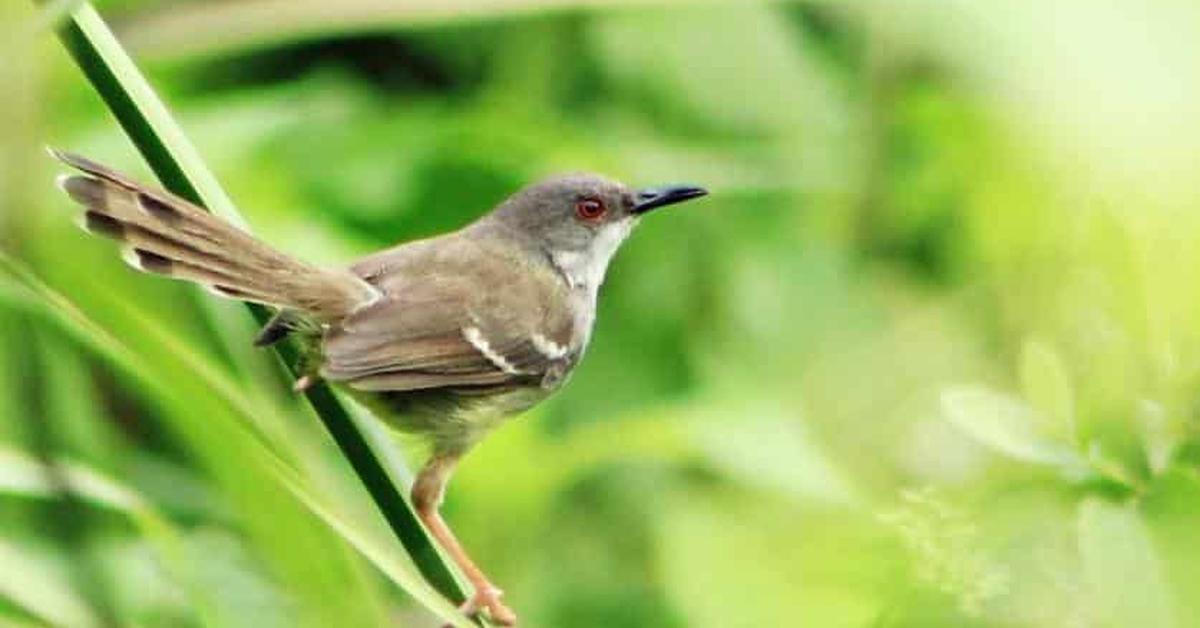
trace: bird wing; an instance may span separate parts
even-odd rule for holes
[[[400,391],[452,387],[505,387],[539,382],[552,369],[570,359],[568,349],[572,320],[563,308],[549,307],[564,289],[552,270],[530,265],[527,257],[512,249],[455,236],[413,243],[364,259],[351,270],[380,289],[384,296],[376,303],[354,313],[325,335],[321,374],[328,379],[345,382],[355,389],[373,391]]]

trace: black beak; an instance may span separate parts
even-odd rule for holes
[[[688,185],[676,185],[666,187],[646,189],[637,192],[634,206],[631,210],[633,214],[641,214],[657,208],[678,203],[707,195],[707,189]]]

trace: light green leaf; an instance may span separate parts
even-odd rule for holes
[[[201,618],[211,619],[211,601],[207,592],[199,589],[184,558],[179,531],[147,500],[135,491],[82,464],[60,460],[55,462],[63,473],[71,491],[86,502],[123,513],[141,529],[144,537],[157,552],[158,558],[174,579],[188,591],[191,603]],[[0,493],[47,499],[58,498],[60,487],[50,485],[44,464],[26,453],[13,449],[0,449]]]
[[[1170,628],[1176,625],[1171,597],[1165,581],[1163,567],[1139,510],[1132,504],[1116,504],[1097,498],[1087,498],[1080,506],[1078,518],[1078,540],[1084,578],[1098,625],[1119,628],[1134,626],[1141,628]]]
[[[878,558],[881,551],[860,519],[849,517],[824,522],[821,535],[806,535],[806,521],[772,500],[719,493],[669,499],[656,522],[658,565],[668,598],[684,620],[680,624],[696,628],[715,628],[792,625],[807,626],[869,626],[880,611],[880,598],[871,592],[883,581],[872,582],[851,566]]]
[[[146,507],[145,502],[134,492],[83,466],[66,463],[63,468],[72,490],[91,503],[127,513],[133,513]],[[0,449],[0,492],[40,497],[53,497],[56,493],[55,488],[48,485],[44,465],[27,454],[13,449]]]
[[[86,628],[99,625],[98,619],[74,591],[64,570],[52,561],[37,556],[7,541],[0,540],[0,595],[25,611],[50,625]]]
[[[964,387],[945,392],[942,396],[942,406],[945,418],[963,433],[982,445],[1010,458],[1027,462],[1060,466],[1070,471],[1081,472],[1086,467],[1080,456],[1063,444],[1048,439],[1039,432],[1039,421],[1034,410],[1018,399],[980,387]]]
[[[1175,420],[1161,403],[1147,399],[1140,401],[1135,414],[1148,464],[1153,474],[1162,474],[1168,470],[1178,448],[1185,437],[1184,433],[1187,428],[1181,425],[1182,421]]]
[[[1075,438],[1074,393],[1069,374],[1059,355],[1051,345],[1034,340],[1025,341],[1020,355],[1019,376],[1024,397],[1040,414],[1051,421],[1050,429],[1069,440]]]
[[[700,449],[720,468],[752,485],[772,489],[805,500],[845,506],[856,504],[859,498],[854,488],[839,468],[810,436],[802,416],[787,412],[776,403],[746,402],[733,409],[706,403],[699,412],[704,417],[694,423],[692,431]],[[737,416],[746,417],[739,420],[728,419]]]

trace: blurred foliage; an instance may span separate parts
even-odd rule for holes
[[[1200,194],[1191,183],[1200,153],[1200,17],[1195,3],[980,2],[770,3],[571,8],[558,2],[470,3],[429,22],[367,13],[374,2],[349,2],[328,30],[254,24],[234,45],[212,28],[235,3],[101,2],[256,231],[280,247],[326,264],[465,223],[523,183],[554,171],[596,169],[637,184],[694,179],[715,191],[709,200],[647,219],[613,264],[589,355],[560,396],[498,432],[465,462],[449,492],[446,514],[530,626],[1200,626],[1200,288]],[[188,287],[127,272],[109,245],[78,234],[40,145],[67,146],[149,180],[148,173],[44,27],[33,4],[0,3],[0,245],[72,305],[38,302],[14,274],[0,276],[0,619],[16,623],[184,625],[431,625],[432,619],[273,478],[255,433],[306,474],[341,519],[380,529],[316,421],[287,395],[273,363],[235,341],[253,333],[240,311]],[[190,34],[167,30],[173,14],[207,14]],[[71,493],[34,471],[53,459]],[[299,16],[317,3],[278,4]]]

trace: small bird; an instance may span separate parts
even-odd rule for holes
[[[705,189],[687,184],[636,190],[595,174],[562,175],[525,187],[473,223],[445,235],[403,243],[362,258],[343,268],[323,268],[292,258],[178,196],[143,185],[79,155],[53,150],[51,154],[84,174],[61,175],[58,185],[85,209],[81,223],[86,230],[124,243],[125,258],[137,270],[202,284],[218,295],[280,308],[254,341],[264,347],[294,333],[302,342],[309,371],[296,382],[299,390],[322,378],[341,387],[396,429],[429,437],[432,452],[411,486],[411,500],[418,516],[471,582],[474,592],[461,609],[471,616],[483,612],[500,625],[516,625],[516,614],[501,602],[501,590],[493,585],[465,551],[438,512],[447,483],[459,460],[497,425],[541,402],[562,386],[583,355],[591,337],[599,289],[611,259],[643,215],[652,210],[707,195]]]

